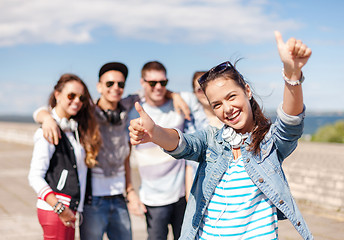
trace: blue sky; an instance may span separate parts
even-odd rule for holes
[[[86,83],[94,99],[100,97],[95,88],[99,69],[105,63],[111,61],[121,61],[130,68],[124,96],[139,89],[140,70],[146,61],[157,60],[166,65],[169,81],[168,88],[174,91],[191,91],[191,77],[196,70],[207,70],[221,62],[243,58],[237,66],[261,99],[263,107],[268,110],[275,109],[282,100],[283,81],[281,75],[281,65],[276,46],[273,31],[280,30],[285,41],[291,37],[299,38],[312,48],[313,54],[304,71],[306,79],[304,83],[304,98],[308,111],[344,111],[344,93],[343,60],[344,52],[343,1],[293,0],[286,1],[258,0],[204,0],[200,1],[184,0],[129,0],[123,1],[111,0],[63,0],[59,1],[31,0],[1,0],[0,35],[0,114],[10,114],[27,115],[39,106],[45,105],[52,89],[61,74],[69,72],[79,75]]]

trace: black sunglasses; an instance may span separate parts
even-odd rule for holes
[[[67,98],[71,101],[73,101],[77,96],[81,102],[85,102],[87,99],[85,95],[79,95],[75,93],[69,93],[68,95],[67,93]]]
[[[231,68],[232,68],[236,71],[235,67],[228,61],[226,61],[214,67],[204,74],[198,79],[198,83],[201,85],[205,83],[206,82],[208,77],[210,73],[218,73],[223,72]]]
[[[160,85],[164,87],[167,85],[168,81],[168,79],[160,81],[150,81],[143,79],[144,81],[148,83],[151,87],[155,87],[157,83],[158,83],[162,84]]]
[[[119,82],[111,81],[107,81],[106,83],[105,81],[105,85],[109,88],[112,87],[116,82],[118,87],[123,89],[125,86],[125,82]]]

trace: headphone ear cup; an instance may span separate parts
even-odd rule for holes
[[[67,118],[62,118],[59,124],[61,129],[64,131],[65,130],[69,128],[69,124]]]
[[[121,123],[120,111],[116,109],[116,110],[112,111],[114,110],[102,110],[108,122],[114,125],[117,125]]]
[[[234,129],[228,126],[225,126],[222,133],[222,138],[227,142],[233,147],[236,148],[240,146],[242,144],[243,140],[242,135],[238,133],[236,133]]]
[[[78,122],[77,122],[73,119],[62,118],[59,123],[60,128],[64,131],[69,130],[73,131],[74,132],[78,130]]]

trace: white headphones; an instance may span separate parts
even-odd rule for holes
[[[247,138],[249,134],[247,133],[243,134],[235,132],[235,130],[227,125],[225,125],[223,129],[222,136],[223,139],[227,142],[234,148],[239,148],[243,143],[246,138]]]
[[[78,123],[73,119],[62,118],[60,122],[59,123],[60,128],[64,131],[68,131],[77,132],[78,127]]]

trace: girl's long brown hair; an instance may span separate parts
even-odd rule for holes
[[[66,83],[73,81],[78,82],[83,85],[84,89],[84,95],[86,99],[78,113],[74,116],[71,117],[78,122],[78,129],[80,137],[80,141],[86,151],[86,155],[85,162],[88,167],[94,167],[97,163],[96,157],[97,157],[99,150],[101,146],[101,137],[99,129],[95,116],[95,106],[93,102],[87,87],[85,83],[76,75],[67,73],[62,75],[54,87],[54,90],[51,94],[49,100],[49,106],[53,109],[56,105],[56,100],[54,92],[56,91],[61,92],[64,87]]]
[[[251,137],[252,141],[250,145],[250,150],[255,154],[260,154],[260,144],[262,140],[263,140],[271,125],[271,121],[264,115],[261,108],[253,96],[251,97],[250,103],[253,114],[254,126]],[[214,80],[218,78],[223,78],[228,80],[232,80],[240,87],[245,91],[247,82],[244,80],[243,76],[239,73],[235,67],[238,61],[236,61],[234,65],[230,65],[222,71],[214,71],[215,67],[207,72],[208,75],[205,81],[201,84],[200,84],[204,92],[209,82]]]

